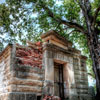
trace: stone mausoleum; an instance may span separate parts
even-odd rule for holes
[[[42,42],[38,42],[34,43],[27,41],[27,46],[23,46],[18,44],[8,45],[0,54],[0,100],[48,100],[46,99],[41,99],[41,98],[52,97],[57,98],[52,100],[92,100],[88,93],[88,81],[86,65],[86,59],[88,59],[84,56],[82,56],[80,51],[74,48],[72,48],[72,43],[67,40],[63,37],[60,36],[56,31],[52,30],[41,36]],[[61,99],[56,99],[59,98]]]

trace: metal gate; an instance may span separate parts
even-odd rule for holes
[[[61,100],[64,100],[64,88],[63,75],[63,65],[61,64],[55,63],[54,66],[54,92],[55,96],[59,96],[59,97],[63,99]]]

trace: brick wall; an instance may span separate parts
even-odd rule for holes
[[[41,95],[43,84],[43,76],[44,70],[42,68],[42,43],[40,42],[36,42],[38,43],[32,44],[30,46],[30,44],[26,47],[18,45],[18,44],[16,45],[15,54],[15,62],[13,66],[13,76],[11,82],[10,80],[10,84],[12,85],[12,91],[15,92],[31,92],[36,94]]]

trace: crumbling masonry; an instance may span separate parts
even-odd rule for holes
[[[0,100],[40,100],[42,97],[47,95],[52,96],[59,97],[63,100],[92,100],[88,93],[88,81],[86,65],[86,57],[81,55],[80,51],[74,48],[72,48],[72,43],[68,41],[64,38],[60,36],[57,32],[56,32],[52,30],[41,36],[43,42],[35,42],[37,43],[28,42],[28,46],[23,46],[16,44],[12,45],[8,45],[0,54]]]

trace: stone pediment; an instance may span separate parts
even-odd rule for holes
[[[69,49],[67,48],[72,47],[72,43],[60,35],[55,31],[53,30],[51,30],[45,33],[41,36],[42,40],[45,42],[51,43],[57,46],[61,47],[65,49]]]

